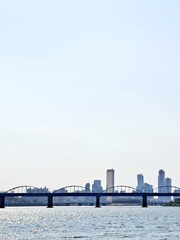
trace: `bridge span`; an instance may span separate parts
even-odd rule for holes
[[[94,197],[95,199],[95,205],[97,208],[100,207],[100,199],[103,197],[130,197],[141,198],[142,200],[142,207],[146,207],[148,206],[147,201],[148,197],[176,197],[180,198],[180,189],[179,187],[171,186],[172,187],[177,191],[166,193],[168,192],[159,192],[157,188],[150,192],[141,192],[132,187],[128,186],[120,185],[113,188],[107,189],[105,191],[101,192],[93,192],[89,190],[91,189],[84,189],[86,188],[80,186],[72,185],[73,186],[68,186],[57,190],[52,192],[49,192],[47,188],[40,189],[36,187],[28,186],[20,186],[13,188],[12,188],[5,192],[1,192],[0,195],[0,208],[5,208],[5,199],[15,198],[19,198],[28,197],[26,198],[35,197],[39,198],[46,197],[47,199],[47,206],[48,208],[52,208],[54,204],[53,203],[53,199],[56,197],[60,198],[65,197],[72,197],[76,198],[81,197]],[[163,186],[163,188],[168,187],[170,186]]]

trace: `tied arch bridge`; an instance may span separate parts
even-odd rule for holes
[[[15,198],[27,198],[34,197],[41,198],[43,197],[48,199],[46,204],[48,208],[52,208],[54,204],[53,203],[53,198],[58,197],[58,198],[67,197],[71,197],[75,198],[82,197],[95,197],[95,205],[97,208],[100,207],[100,198],[105,197],[106,199],[114,197],[134,197],[142,199],[142,207],[147,207],[147,201],[148,197],[180,197],[180,187],[174,186],[163,186],[159,188],[156,188],[149,192],[142,192],[130,186],[123,185],[119,185],[105,190],[101,192],[93,192],[89,189],[78,185],[73,185],[62,187],[57,190],[51,192],[46,188],[39,188],[34,186],[22,185],[23,186],[18,186],[10,189],[4,192],[0,192],[0,208],[5,208],[6,199]],[[174,189],[174,192],[171,190]]]

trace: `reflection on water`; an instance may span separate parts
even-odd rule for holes
[[[179,218],[180,212],[180,208],[176,207],[150,207],[146,208],[136,207],[103,207],[98,209],[93,207],[56,207],[52,209],[48,209],[44,207],[24,207],[0,209],[0,239],[4,240],[25,239],[42,239],[46,240],[53,239],[90,239],[94,240],[99,239],[107,240],[122,239],[134,239],[139,240],[143,239],[168,240],[173,240],[180,239],[180,223]]]

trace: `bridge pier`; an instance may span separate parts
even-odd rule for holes
[[[143,195],[142,200],[142,207],[148,207],[147,204],[147,196],[145,195]]]
[[[99,208],[100,208],[100,196],[96,196],[96,206],[94,207]]]
[[[5,208],[5,196],[0,196],[0,208]]]
[[[53,196],[48,196],[48,199],[47,208],[53,208]]]

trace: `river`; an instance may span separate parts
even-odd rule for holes
[[[135,207],[118,206],[104,207],[99,208],[91,207],[81,207],[70,206],[66,207],[54,207],[52,210],[45,207],[8,207],[4,209],[0,209],[0,240],[21,240],[32,239],[36,240],[41,239],[41,240],[62,239],[70,239],[113,240],[118,239],[155,240],[173,240],[180,239],[180,207],[153,207],[143,208],[139,206]]]

